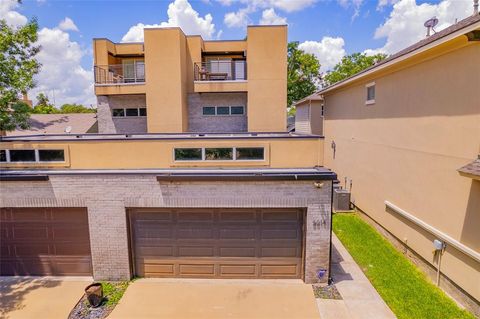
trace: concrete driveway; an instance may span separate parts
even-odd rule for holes
[[[260,318],[264,319],[271,318],[279,319],[284,318],[313,318],[318,319],[319,315],[311,284],[307,285],[299,280],[236,280],[166,279],[141,279],[132,283],[119,303],[110,315],[109,319],[135,318],[139,319],[156,318],[180,318],[184,319],[193,318],[199,319],[204,318],[212,319],[217,318]]]
[[[65,319],[84,293],[84,288],[91,282],[91,278],[58,278],[36,277],[0,277],[0,318],[5,319],[29,319],[34,318]]]

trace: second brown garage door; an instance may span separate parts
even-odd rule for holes
[[[243,210],[233,209],[129,209],[131,235],[131,243],[135,275],[143,277],[179,277],[210,278],[302,278],[302,225],[303,211],[299,209],[247,209]]]

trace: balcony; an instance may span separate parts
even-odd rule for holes
[[[130,94],[140,94],[145,93],[145,66],[143,62],[137,62],[133,63],[129,63],[106,65],[94,65],[95,94],[99,95]]]
[[[199,63],[195,63],[194,68],[194,91],[199,93],[216,92],[247,92],[247,64],[245,60],[230,60],[211,60]]]

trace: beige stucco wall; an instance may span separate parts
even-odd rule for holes
[[[286,132],[287,75],[287,26],[256,26],[254,27],[248,27],[247,38],[247,61],[248,95],[249,114],[248,121],[248,130],[252,132]]]
[[[388,200],[399,207],[478,252],[480,248],[480,182],[459,175],[457,169],[476,158],[479,154],[480,140],[480,103],[477,95],[480,84],[480,43],[467,43],[466,38],[454,40],[443,54],[427,59],[424,53],[421,60],[410,59],[410,64],[403,63],[403,69],[390,73],[385,72],[380,76],[373,75],[344,88],[325,94],[325,119],[324,123],[325,145],[325,166],[335,171],[342,183],[345,177],[353,182],[352,195],[356,205],[428,261],[434,265],[432,241],[434,237],[385,208],[384,200]],[[442,261],[442,272],[473,297],[480,301],[480,263],[448,245]],[[365,105],[366,90],[365,85],[373,81],[377,84],[375,104]],[[336,145],[335,158],[331,146],[332,140]]]
[[[66,150],[66,163],[0,163],[0,168],[43,168],[47,167],[77,169],[151,169],[185,167],[254,167],[287,168],[311,168],[317,166],[323,166],[323,138],[292,137],[284,138],[218,139],[185,138],[132,140],[95,140],[52,142],[54,141],[36,142],[0,142],[0,149],[30,149],[41,148]],[[265,161],[203,161],[173,162],[173,148],[194,148],[197,147],[265,147]]]

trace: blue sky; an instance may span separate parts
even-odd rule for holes
[[[43,49],[38,58],[43,65],[41,73],[37,76],[38,88],[29,95],[34,96],[41,91],[55,96],[57,104],[68,102],[95,104],[92,83],[92,59],[91,48],[92,38],[105,37],[117,42],[142,40],[144,26],[180,26],[188,34],[200,34],[207,39],[239,39],[244,38],[247,24],[270,24],[287,23],[289,27],[289,41],[299,41],[302,49],[316,55],[321,63],[323,72],[334,66],[344,55],[356,52],[383,52],[391,54],[425,37],[424,21],[434,16],[440,19],[439,30],[473,13],[473,0],[438,0],[426,1],[404,0],[167,0],[129,1],[125,0],[93,1],[24,0],[20,6],[14,0],[0,0],[0,15],[13,25],[20,25],[32,17],[37,17],[40,26],[39,41]]]

